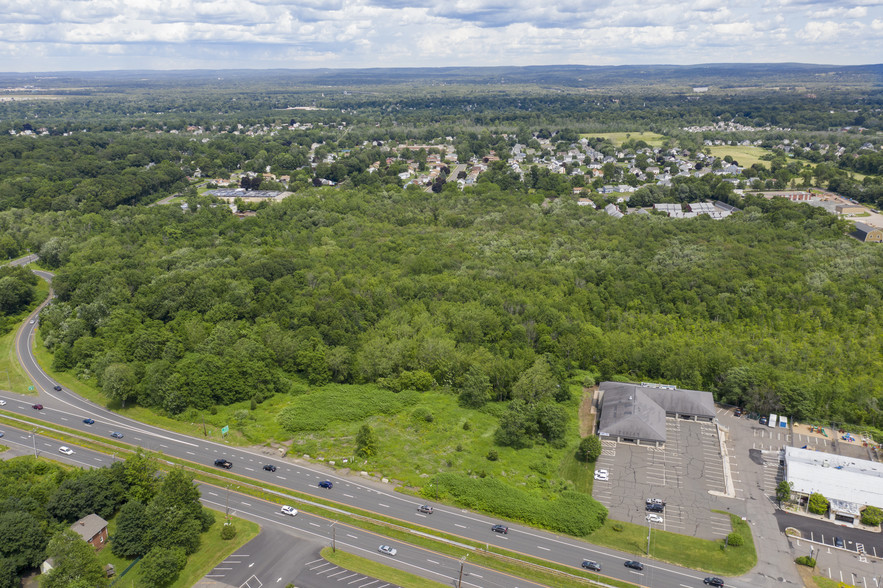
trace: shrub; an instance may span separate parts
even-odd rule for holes
[[[883,510],[873,506],[868,506],[862,511],[861,518],[862,525],[877,526],[883,522]]]
[[[236,535],[236,530],[234,525],[230,524],[226,524],[222,526],[220,535],[222,540],[232,540]]]
[[[491,477],[477,479],[457,473],[440,473],[433,478],[440,497],[447,497],[463,507],[478,510],[512,520],[517,520],[554,531],[581,537],[589,534],[600,527],[607,518],[607,509],[588,495],[577,491],[564,491],[559,494],[540,495],[509,486]],[[434,495],[434,488],[428,485],[422,489],[426,496]]]
[[[800,556],[795,559],[795,563],[805,566],[814,568],[816,564],[816,559],[809,556]]]
[[[615,523],[612,525],[612,529],[617,532],[621,532],[624,530],[624,526],[620,523]]]
[[[814,493],[809,496],[808,509],[811,513],[822,515],[827,513],[829,506],[829,501],[822,495],[818,493]]]
[[[490,461],[498,461],[499,457],[499,456],[497,451],[492,449],[488,452],[486,458]]]
[[[577,459],[588,462],[595,462],[601,454],[602,449],[601,440],[596,436],[592,435],[585,438],[580,442],[576,455]]]
[[[468,431],[471,430],[471,425],[469,421],[465,421],[462,427],[464,431]]]
[[[728,546],[738,547],[744,545],[744,538],[740,534],[735,532],[731,532],[727,537],[727,541],[726,542]]]

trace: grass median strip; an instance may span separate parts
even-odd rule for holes
[[[321,556],[331,563],[345,569],[387,582],[394,583],[404,588],[444,588],[448,585],[432,581],[422,577],[349,553],[339,550],[333,551],[329,546],[321,550]]]

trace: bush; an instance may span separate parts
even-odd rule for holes
[[[620,523],[615,523],[612,525],[612,529],[617,532],[621,532],[624,530],[624,526]]]
[[[868,506],[861,512],[861,523],[865,525],[874,526],[880,525],[883,520],[883,510],[873,506]]]
[[[583,439],[580,443],[576,453],[577,459],[587,462],[595,462],[601,454],[602,448],[600,439],[596,436],[592,435]]]
[[[477,479],[462,474],[450,473],[440,473],[433,478],[441,499],[447,497],[463,507],[478,510],[512,520],[518,520],[528,524],[579,537],[586,536],[601,526],[607,518],[607,509],[585,493],[567,490],[558,494],[542,496],[509,486],[491,477]],[[434,495],[434,489],[429,484],[422,489],[425,496]]]
[[[818,493],[814,493],[809,496],[808,509],[809,511],[815,514],[823,515],[827,513],[829,506],[829,501],[822,495]]]
[[[488,452],[486,458],[490,461],[498,461],[499,457],[499,456],[497,451],[492,449]]]
[[[744,545],[744,538],[740,534],[735,532],[731,532],[727,537],[727,541],[726,542],[728,546],[738,547]]]
[[[465,421],[462,427],[464,431],[468,431],[471,430],[471,425],[469,421]]]
[[[815,568],[816,564],[816,559],[809,556],[800,556],[795,559],[795,563],[809,567]]]
[[[226,541],[231,540],[235,537],[237,532],[233,524],[224,524],[221,529],[220,535],[222,539]]]

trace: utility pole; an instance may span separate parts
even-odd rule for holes
[[[34,455],[35,459],[37,457],[36,442],[36,430],[38,429],[32,429],[32,436],[34,451]]]
[[[229,487],[230,489],[229,483],[226,487],[225,513],[225,517],[229,522]]]
[[[333,553],[336,553],[336,534],[335,523],[332,523],[331,527],[332,529],[332,549]]]
[[[461,588],[462,584],[462,580],[464,568],[465,561],[468,556],[468,553],[461,558],[460,563],[460,569],[458,583],[457,588]]]

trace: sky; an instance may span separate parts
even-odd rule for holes
[[[735,62],[793,62],[849,65],[883,63],[883,0],[544,0],[0,0],[0,71],[27,72],[139,69],[338,68],[581,64],[585,65],[680,64]]]

